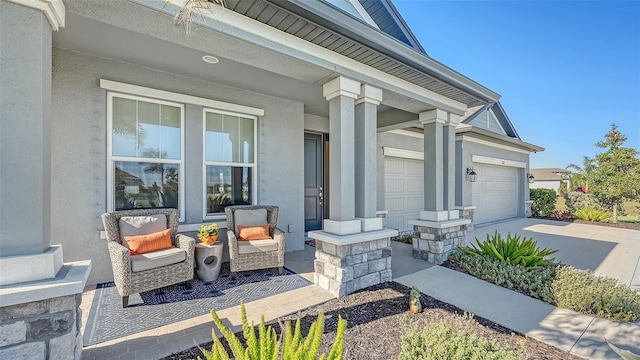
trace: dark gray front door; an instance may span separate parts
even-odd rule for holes
[[[304,144],[304,171],[305,195],[304,199],[305,217],[305,231],[310,231],[322,229],[322,224],[325,203],[324,198],[325,194],[324,183],[324,140],[322,135],[318,134],[305,133]]]

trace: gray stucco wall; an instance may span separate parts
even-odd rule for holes
[[[456,205],[463,206],[467,206],[472,205],[472,183],[466,180],[466,173],[463,175],[462,171],[473,166],[472,161],[472,156],[477,155],[507,160],[522,162],[527,164],[526,168],[518,170],[519,177],[518,180],[519,185],[518,189],[518,200],[519,216],[524,216],[524,201],[529,199],[528,183],[524,179],[529,167],[529,154],[522,153],[509,150],[468,141],[456,140],[457,158],[457,168],[460,169],[460,176],[456,180]]]
[[[379,133],[378,132],[377,139],[377,210],[387,210],[385,204],[384,164],[384,154],[383,149],[385,147],[422,152],[424,151],[424,143],[422,138],[420,138],[387,132]]]
[[[52,244],[63,244],[65,261],[89,259],[93,260],[93,270],[89,279],[90,284],[111,280],[112,274],[105,240],[99,235],[103,227],[99,216],[106,211],[107,162],[106,147],[106,91],[98,87],[101,78],[264,109],[266,114],[258,119],[258,186],[257,203],[280,206],[279,226],[287,233],[286,251],[298,250],[304,248],[303,167],[303,104],[190,78],[113,60],[96,57],[63,49],[53,49],[53,81],[52,176]],[[185,108],[185,135],[186,141],[185,174],[186,223],[203,223],[202,106],[187,104]],[[225,238],[223,230],[221,239]]]

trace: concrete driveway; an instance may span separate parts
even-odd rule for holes
[[[522,218],[491,224],[478,226],[473,230],[467,233],[467,242],[475,244],[475,239],[484,240],[487,233],[493,234],[496,230],[504,236],[508,233],[531,237],[538,242],[539,246],[560,250],[554,255],[556,260],[580,269],[588,269],[600,275],[616,278],[622,283],[640,291],[640,231],[601,226],[553,221],[530,218]]]

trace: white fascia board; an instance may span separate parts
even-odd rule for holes
[[[48,20],[51,26],[54,31],[58,31],[60,27],[65,27],[65,8],[64,4],[62,0],[6,0],[16,4],[35,9],[42,11]]]
[[[235,104],[199,97],[161,90],[135,85],[103,79],[100,79],[100,88],[112,91],[154,98],[163,100],[167,100],[187,104],[193,104],[215,109],[256,116],[264,116],[264,109]]]
[[[424,160],[424,156],[423,152],[414,151],[401,149],[397,148],[387,147],[383,147],[383,155],[386,156],[394,157],[411,159],[420,160]]]
[[[472,155],[472,162],[475,163],[504,166],[510,167],[523,168],[527,168],[527,163],[523,162],[497,158],[488,157],[479,155]]]
[[[395,129],[397,130],[392,130],[387,132],[392,133],[400,135],[413,137],[423,139],[424,137],[424,135],[416,132],[402,129]]]
[[[412,120],[399,123],[385,126],[378,127],[377,130],[378,133],[389,132],[397,133],[397,132],[409,127],[422,127],[422,125],[419,120],[415,119],[417,120]],[[404,130],[406,132],[410,132],[412,131],[408,131]],[[419,136],[420,134],[415,133]]]
[[[460,140],[479,144],[492,147],[501,149],[515,152],[529,155],[531,152],[527,150],[521,149],[515,147],[497,143],[489,141],[468,136],[464,135],[456,135],[456,141]]]
[[[306,62],[310,62],[335,72],[339,75],[350,77],[364,77],[363,81],[379,87],[376,83],[383,82],[388,90],[396,92],[408,91],[420,97],[425,98],[427,103],[442,108],[460,115],[464,114],[467,108],[466,104],[457,101],[386,73],[347,57],[247,17],[226,8],[216,9],[216,15],[204,13],[202,17],[196,17],[191,20],[197,24],[217,31],[221,31],[227,34]],[[169,11],[172,5],[177,6],[175,9],[184,4],[184,0],[175,0],[170,3],[163,3],[159,10],[174,16],[176,14]],[[224,27],[234,28],[232,32]]]

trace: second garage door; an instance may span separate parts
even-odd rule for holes
[[[478,224],[510,218],[519,216],[518,175],[519,168],[480,164],[474,164],[474,168],[478,174],[478,180],[472,184],[472,201],[476,208],[474,214],[474,223]]]
[[[408,224],[408,220],[418,219],[420,211],[423,210],[423,172],[424,162],[420,160],[391,157],[385,157],[385,171],[384,175],[385,197],[385,207],[388,211],[385,227],[402,231],[412,229],[412,226]]]

